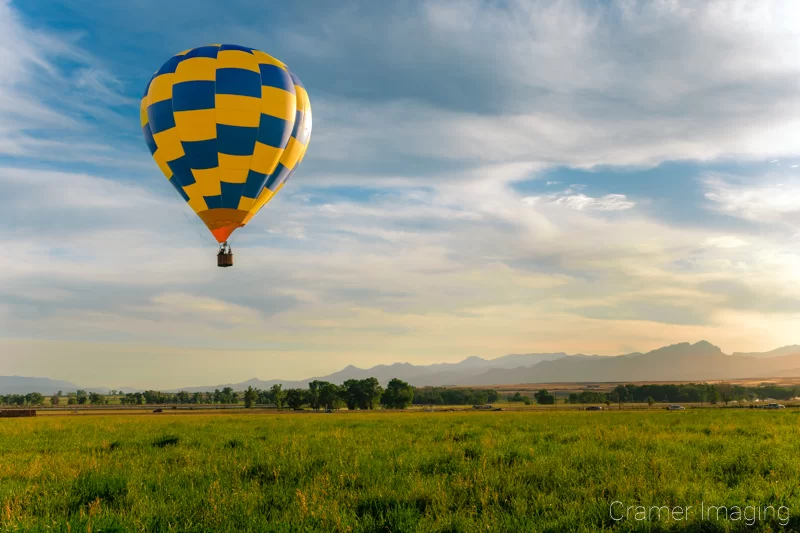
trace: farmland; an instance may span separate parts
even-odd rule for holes
[[[530,411],[490,413],[450,412],[280,413],[276,412],[200,414],[57,416],[0,420],[0,529],[7,531],[429,531],[433,532],[502,531],[775,531],[800,529],[800,441],[797,437],[800,414],[797,410],[691,409],[684,412],[651,411],[607,412]],[[625,506],[692,507],[681,519],[662,515],[639,521]],[[741,516],[702,513],[699,509],[713,505],[744,510]],[[771,505],[773,511],[750,521],[745,508],[762,509]],[[611,502],[618,502],[612,519]]]

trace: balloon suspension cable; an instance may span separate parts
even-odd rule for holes
[[[219,251],[217,255],[219,267],[228,267],[233,266],[233,255],[232,250],[230,246],[226,240],[225,242],[221,243]]]

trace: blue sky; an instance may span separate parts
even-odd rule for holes
[[[421,364],[516,353],[561,351],[606,354],[649,350],[669,343],[707,339],[730,352],[763,350],[798,342],[800,299],[800,46],[797,5],[791,1],[727,2],[431,1],[259,3],[239,1],[0,1],[0,206],[8,222],[0,227],[5,278],[0,286],[0,373],[71,379],[85,385],[174,387],[199,383],[320,375],[352,363],[363,367],[402,360]],[[292,181],[232,242],[238,259],[233,270],[214,267],[215,240],[159,173],[140,135],[137,103],[151,74],[171,55],[188,48],[222,41],[256,47],[286,62],[309,90],[315,122],[308,153]]]

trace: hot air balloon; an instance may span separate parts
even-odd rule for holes
[[[220,244],[217,266],[233,266],[233,256],[228,240],[235,230],[246,225],[261,208],[280,190],[302,161],[309,143],[312,125],[311,109],[308,94],[297,76],[282,62],[259,50],[231,44],[214,44],[184,51],[167,60],[148,82],[141,102],[140,115],[145,141],[155,161],[168,180],[204,223]]]

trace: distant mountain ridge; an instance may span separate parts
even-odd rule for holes
[[[737,356],[741,356],[765,358],[776,357],[800,353],[800,345],[790,345],[766,352],[757,352],[749,353],[735,352],[731,355]]]
[[[418,386],[445,384],[457,384],[461,381],[470,378],[473,374],[493,368],[513,368],[520,365],[527,366],[568,356],[562,352],[551,354],[512,354],[489,360],[474,356],[468,358],[458,363],[440,363],[428,365],[415,365],[408,363],[396,363],[389,365],[379,365],[367,369],[363,369],[350,365],[339,371],[325,376],[308,378],[304,380],[286,380],[276,379],[264,381],[255,378],[239,383],[230,383],[221,385],[179,388],[166,392],[177,392],[181,390],[189,392],[202,392],[231,387],[237,390],[243,390],[250,386],[261,389],[268,388],[279,383],[285,388],[305,387],[310,381],[319,380],[341,383],[349,379],[360,379],[375,377],[384,384],[393,378],[398,378]]]
[[[186,387],[167,391],[204,392],[229,387],[241,391],[249,386],[265,390],[275,384],[281,384],[285,388],[304,387],[315,379],[339,383],[352,379],[375,377],[384,385],[392,378],[398,378],[417,386],[453,386],[505,385],[530,383],[645,381],[697,381],[744,378],[775,377],[800,377],[800,345],[788,346],[761,353],[741,353],[725,354],[720,348],[703,340],[693,344],[686,342],[663,347],[646,353],[638,352],[616,356],[607,356],[558,353],[526,354],[512,354],[494,359],[485,359],[473,356],[456,363],[440,363],[428,365],[415,365],[408,363],[396,363],[363,369],[350,365],[339,371],[328,375],[300,380],[262,380],[255,378],[239,383]],[[49,395],[61,390],[66,393],[82,388],[88,391],[107,393],[107,388],[85,388],[66,381],[15,376],[0,376],[0,394],[36,392]],[[136,390],[126,387],[117,390],[130,393]]]
[[[65,394],[69,392],[75,392],[79,389],[83,389],[89,392],[107,393],[109,389],[99,388],[88,388],[80,387],[71,382],[39,377],[9,376],[0,376],[0,394],[26,394],[30,392],[39,392],[47,395],[51,395],[61,391]]]

